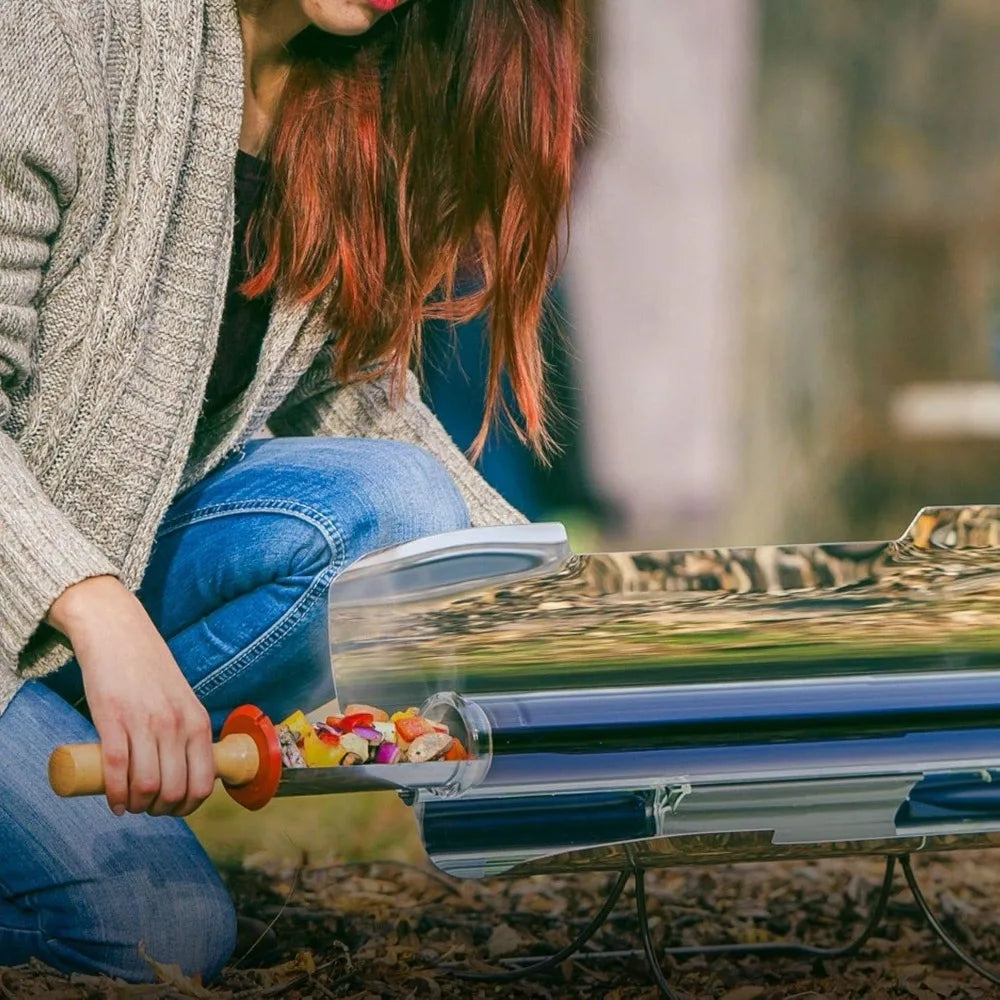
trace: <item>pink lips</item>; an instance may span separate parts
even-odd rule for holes
[[[368,0],[369,4],[382,12],[388,12],[398,6],[401,0]]]

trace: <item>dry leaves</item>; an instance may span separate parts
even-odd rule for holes
[[[256,869],[228,873],[241,912],[274,926],[278,942],[260,946],[247,958],[254,970],[235,965],[209,989],[150,958],[158,983],[139,987],[89,976],[66,977],[37,965],[0,971],[0,998],[47,1000],[277,1000],[521,1000],[655,1000],[657,994],[638,955],[602,960],[595,951],[627,952],[638,946],[634,901],[626,892],[584,960],[567,963],[535,979],[499,985],[459,979],[446,965],[481,971],[501,969],[500,958],[548,954],[566,944],[600,905],[613,879],[601,874],[463,883],[403,864],[305,866],[288,900],[294,869],[263,863]],[[825,862],[676,869],[648,875],[648,902],[657,942],[675,946],[724,941],[773,941],[796,935],[825,946],[844,942],[864,922],[868,901],[882,879],[878,859],[843,859]],[[991,1000],[999,991],[964,968],[921,927],[900,879],[882,928],[857,958],[837,961],[790,957],[698,957],[664,963],[668,976],[684,1000]],[[991,852],[916,858],[915,866],[945,925],[984,963],[1000,965],[1000,930],[995,923],[993,900],[1000,895],[1000,866]]]

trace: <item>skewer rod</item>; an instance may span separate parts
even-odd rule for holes
[[[101,744],[93,743],[64,745],[56,748],[50,756],[48,771],[50,784],[56,793],[62,797],[102,795],[105,791]],[[260,768],[260,756],[253,737],[245,734],[231,734],[212,746],[216,777],[221,779],[227,786],[239,787],[253,780]]]

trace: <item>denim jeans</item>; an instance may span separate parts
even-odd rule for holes
[[[326,593],[333,577],[357,558],[378,548],[467,526],[465,504],[444,468],[423,450],[397,442],[319,438],[253,441],[243,454],[176,499],[162,522],[139,596],[218,728],[232,707],[250,701],[279,719],[298,706],[309,710],[333,696],[327,640]],[[48,682],[27,682],[0,718],[0,873],[0,964],[15,965],[36,957],[60,970],[102,973],[140,982],[153,978],[138,946],[159,963],[178,963],[185,973],[213,977],[232,954],[235,924],[233,906],[215,870],[185,823],[169,817],[112,816],[103,799],[59,800],[48,787],[45,764],[52,749],[60,743],[94,741],[94,728],[74,706],[83,691],[78,668],[72,663]]]

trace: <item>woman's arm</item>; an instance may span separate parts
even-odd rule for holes
[[[60,592],[84,578],[117,572],[114,566],[51,501],[27,466],[18,445],[6,431],[11,409],[9,393],[30,376],[38,321],[36,301],[53,238],[59,226],[63,209],[73,197],[77,176],[76,144],[72,116],[77,101],[70,97],[73,72],[68,52],[56,26],[46,17],[44,4],[0,3],[0,362],[0,643],[0,668],[15,670],[20,653]]]
[[[116,577],[116,568],[50,499],[26,463],[16,440],[6,431],[12,410],[10,394],[31,376],[39,319],[36,307],[52,243],[75,192],[78,172],[76,130],[82,99],[63,25],[44,3],[0,0],[0,669],[16,670],[21,652],[44,620],[68,637],[79,662],[92,717],[100,735],[109,805],[119,814],[123,811],[186,814],[210,794],[214,781],[209,717],[183,676],[167,646],[139,602]]]
[[[420,398],[416,377],[408,372],[405,398],[397,407],[392,406],[387,376],[372,382],[340,386],[333,382],[333,347],[323,349],[297,387],[271,417],[268,425],[279,437],[292,435],[396,439],[416,444],[435,456],[447,468],[465,499],[472,526],[525,523],[526,519],[485,482]]]

